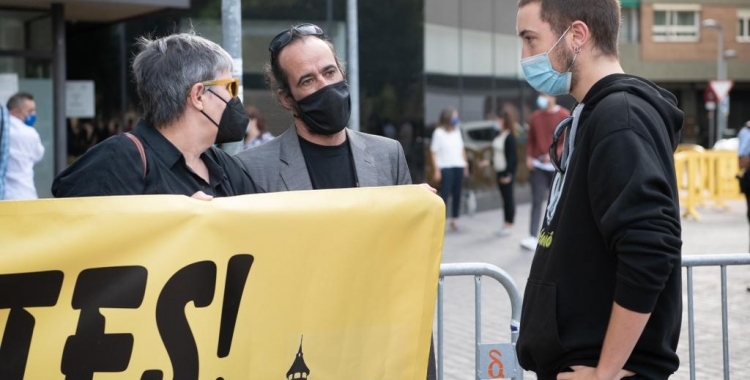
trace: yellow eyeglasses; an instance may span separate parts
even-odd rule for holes
[[[222,78],[224,79],[219,79],[203,82],[200,83],[207,87],[221,85],[226,85],[226,90],[230,93],[232,97],[237,97],[239,93],[239,78]]]

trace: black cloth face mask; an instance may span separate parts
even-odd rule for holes
[[[207,90],[213,94],[224,102],[226,106],[223,112],[219,123],[216,122],[202,110],[201,111],[204,115],[216,125],[218,129],[217,135],[215,141],[216,144],[220,144],[239,141],[243,140],[249,121],[249,117],[246,113],[243,105],[238,97],[234,97],[227,102],[220,96],[209,89]]]
[[[332,135],[337,133],[344,129],[349,121],[351,110],[351,104],[347,81],[342,81],[337,83],[324,87],[317,91],[296,102],[297,106],[297,115],[309,128],[313,133],[321,135]]]

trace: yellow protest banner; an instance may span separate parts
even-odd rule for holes
[[[425,379],[444,229],[443,201],[418,186],[388,187],[264,194],[200,201],[181,196],[110,197],[10,202],[0,202],[0,378],[5,380],[28,379],[182,379]]]

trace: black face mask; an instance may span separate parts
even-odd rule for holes
[[[201,110],[202,113],[217,126],[218,130],[215,143],[218,144],[241,141],[244,137],[249,121],[249,117],[245,111],[242,103],[238,97],[234,97],[227,102],[220,96],[209,89],[209,91],[227,104],[223,112],[219,123],[217,123],[209,116],[205,112]]]
[[[297,115],[309,128],[313,133],[323,135],[332,135],[339,132],[345,128],[349,120],[351,111],[351,105],[348,84],[344,81],[342,81],[323,88],[297,102]]]

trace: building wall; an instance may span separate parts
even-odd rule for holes
[[[625,71],[648,79],[669,90],[677,96],[680,108],[685,114],[685,123],[681,141],[706,145],[708,141],[708,116],[703,99],[703,94],[707,87],[709,81],[717,78],[717,61],[718,47],[716,29],[699,27],[697,41],[681,42],[653,41],[654,8],[661,5],[696,6],[700,7],[698,20],[713,19],[722,25],[724,34],[724,49],[734,49],[738,56],[726,60],[727,78],[733,80],[735,84],[730,94],[730,112],[728,118],[728,135],[733,134],[750,116],[750,42],[739,42],[737,38],[737,9],[750,9],[750,0],[645,0],[640,3],[638,38],[620,44],[620,60]]]
[[[737,6],[748,6],[748,0],[641,0],[641,3],[645,5],[657,4],[705,4],[703,5],[712,4],[718,4],[730,6],[732,5]]]
[[[644,4],[641,9],[641,32],[642,60],[647,61],[682,61],[715,63],[717,55],[717,29],[703,28],[699,29],[699,42],[659,42],[653,40],[652,25],[653,25],[654,9],[652,4]],[[738,57],[731,59],[732,63],[741,62],[750,63],[750,42],[737,42],[737,6],[720,6],[707,4],[701,6],[700,20],[713,19],[723,26],[724,49],[735,49]],[[737,74],[745,74],[750,80],[750,72]],[[750,1],[744,5],[750,10]]]
[[[523,80],[520,67],[520,42],[515,30],[517,7],[515,1],[477,0],[425,0],[424,50],[425,96],[424,118],[428,126],[436,123],[441,110],[448,106],[456,107],[463,121],[483,120],[502,107],[512,107],[520,119],[527,113],[523,98],[527,97],[530,106],[533,92]]]

